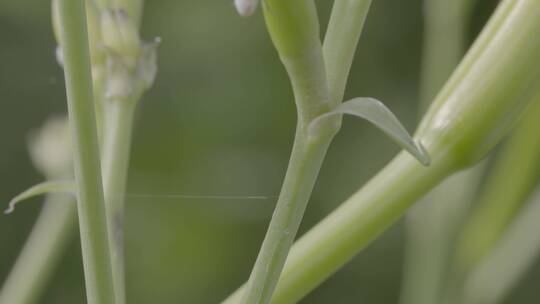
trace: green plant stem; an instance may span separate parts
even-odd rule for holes
[[[68,242],[75,231],[76,219],[76,204],[73,199],[68,196],[62,195],[48,195],[37,220],[32,229],[32,231],[23,248],[0,293],[0,303],[23,304],[31,304],[36,303],[46,287],[49,280],[60,261]]]
[[[426,169],[409,155],[403,152],[390,164],[365,186],[368,191],[360,191],[296,242],[291,251],[271,302],[277,304],[295,303],[332,274],[386,228],[392,222],[396,220],[405,209],[446,175],[450,168],[444,166],[445,161],[438,161]],[[239,289],[223,303],[237,303],[243,290]],[[397,189],[392,192],[387,189]]]
[[[425,304],[438,303],[443,295],[450,269],[451,256],[455,246],[455,240],[458,229],[478,187],[485,165],[482,163],[474,167],[458,173],[445,180],[414,206],[408,213],[406,219],[407,238],[405,258],[404,272],[400,302],[409,304]]]
[[[112,270],[115,285],[116,303],[119,304],[126,303],[125,287],[124,254],[124,239],[123,235],[124,225],[124,199],[126,186],[130,152],[133,120],[135,104],[124,100],[108,100],[106,104],[104,113],[105,120],[102,155],[103,159],[103,171],[105,198],[107,209],[107,213],[109,232],[110,247],[112,256]]]
[[[420,88],[420,112],[423,113],[429,106],[433,98],[444,84],[451,73],[462,59],[465,49],[470,15],[472,11],[472,5],[476,0],[458,0],[454,1],[436,0],[426,0],[424,3],[424,25],[422,61]]]
[[[540,40],[534,38],[540,27],[540,2],[533,0],[504,0],[501,5],[456,71],[440,93],[424,118],[417,135],[431,155],[432,165],[426,169],[416,162],[408,154],[402,153],[359,191],[313,228],[293,246],[273,298],[274,303],[294,303],[339,268],[394,222],[418,199],[444,178],[457,170],[476,163],[492,149],[518,120],[531,99],[532,90],[540,83],[540,58],[533,55],[540,51]]]
[[[514,217],[534,188],[540,176],[540,139],[537,132],[540,128],[540,95],[528,109],[527,113],[505,145],[498,158],[477,204],[463,227],[457,250],[457,262],[460,269],[465,272],[469,270],[491,251]]]
[[[308,132],[310,121],[331,109],[328,100],[328,93],[319,33],[317,12],[313,1],[298,1],[268,0],[263,7],[268,31],[291,80],[298,113],[297,129],[291,157],[280,195],[266,235],[243,295],[243,303],[252,304],[268,303],[279,278],[290,248],[295,237],[328,147],[333,137],[339,128],[339,124],[333,120],[324,125],[317,134],[313,135]]]
[[[537,217],[540,213],[540,189],[537,189],[529,201],[517,215],[494,248],[479,264],[471,273],[465,284],[464,299],[462,303],[467,304],[497,304],[503,302],[511,290],[533,265],[537,258],[540,252],[540,234],[536,233],[540,228],[540,222]]]
[[[245,303],[268,303],[275,287],[275,283],[271,286],[267,282],[272,279],[276,283],[280,275],[289,250],[299,226],[307,204],[332,137],[316,139],[311,139],[297,132],[289,166],[275,211],[256,264],[252,276],[264,278],[260,280],[252,280],[247,290],[252,290],[252,294],[246,294]]]
[[[90,66],[90,60],[84,1],[70,0],[59,0],[59,9],[61,40],[63,44],[63,54],[69,117],[73,140],[75,178],[77,185],[77,193],[78,211],[85,277],[88,304],[107,304],[114,303],[114,294],[110,252],[108,239],[105,206],[102,184],[94,104]]]
[[[323,46],[323,52],[328,82],[330,103],[334,106],[342,102],[350,70],[354,57],[357,46],[372,0],[341,0],[334,2]]]
[[[425,304],[438,303],[444,287],[449,268],[449,262],[459,224],[474,195],[484,166],[477,166],[464,172],[454,175],[435,188],[409,211],[406,218],[407,241],[406,246],[404,272],[400,302],[404,304]],[[424,35],[420,91],[420,108],[419,113],[423,113],[461,59],[465,51],[466,36],[473,0],[454,1],[428,0],[424,2]]]
[[[275,46],[289,74],[292,84],[298,111],[298,124],[293,151],[280,197],[267,234],[248,284],[243,300],[247,303],[268,303],[279,278],[289,250],[297,231],[327,150],[335,134],[339,130],[341,118],[330,119],[315,135],[308,134],[309,123],[315,118],[333,108],[342,100],[347,78],[354,53],[363,25],[371,1],[340,1],[336,2],[328,31],[327,38],[330,42],[324,44],[330,46],[323,50],[319,38],[319,27],[315,6],[312,1],[268,1],[265,5],[265,15],[267,26]],[[225,302],[238,302],[242,294],[238,291]]]

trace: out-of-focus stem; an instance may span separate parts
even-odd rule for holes
[[[448,266],[458,226],[474,195],[484,166],[478,166],[452,176],[434,189],[411,209],[407,215],[406,221],[407,237],[404,272],[400,302],[404,304],[430,304],[438,302],[443,290],[448,272]],[[470,16],[473,0],[452,1],[438,0],[425,0],[424,5],[424,34],[420,88],[420,105],[419,113],[424,113],[437,93],[444,84],[465,53],[465,47],[468,21]]]
[[[466,272],[470,270],[486,255],[491,251],[535,186],[540,176],[540,138],[537,133],[540,128],[540,95],[528,109],[527,113],[505,145],[485,185],[485,189],[481,194],[478,203],[467,220],[461,233],[457,250],[457,262],[460,270]]]
[[[116,304],[126,303],[125,287],[124,242],[124,201],[129,161],[133,119],[135,107],[135,103],[122,100],[111,100],[106,103],[104,114],[105,118],[102,153],[103,163],[103,171],[104,187],[108,221],[110,246],[112,257],[112,265],[113,275],[116,291]]]
[[[92,91],[92,82],[90,66],[90,58],[84,0],[59,0],[60,35],[62,44],[70,126],[72,131],[74,158],[75,177],[77,184],[77,200],[87,297],[88,304],[106,304],[115,303],[105,207],[102,185],[94,102]]]
[[[76,203],[71,197],[63,195],[48,195],[42,209],[29,237],[26,242],[13,268],[0,292],[0,303],[23,304],[31,304],[36,303],[46,287],[64,252],[68,242],[74,234],[76,225]]]
[[[540,252],[540,232],[540,222],[538,219],[540,212],[540,189],[536,189],[538,190],[532,195],[530,200],[517,215],[494,248],[490,254],[486,256],[472,272],[465,283],[464,297],[463,304],[496,304],[501,303],[513,288],[537,259]]]

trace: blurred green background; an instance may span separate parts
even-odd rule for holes
[[[247,278],[268,224],[287,164],[295,126],[295,110],[287,77],[268,38],[260,12],[252,18],[239,18],[230,0],[153,0],[146,3],[143,24],[143,38],[161,37],[158,78],[139,106],[136,121],[128,189],[126,223],[127,284],[129,303],[218,303]],[[0,95],[3,107],[0,113],[0,137],[3,143],[0,153],[0,206],[4,207],[15,194],[43,179],[32,166],[26,147],[28,132],[37,128],[51,115],[65,112],[63,76],[54,56],[55,42],[51,30],[49,1],[0,1]],[[422,4],[420,0],[376,0],[373,4],[357,53],[345,97],[372,96],[384,101],[412,132],[415,126],[422,37]],[[301,234],[331,211],[391,159],[399,149],[366,122],[346,118],[342,129],[330,150],[301,228]],[[308,296],[302,303],[397,303],[402,269],[404,235],[401,223],[387,232],[329,280]],[[4,280],[28,234],[40,208],[40,199],[33,199],[11,215],[0,217],[0,281]],[[79,243],[74,238],[42,303],[84,303],[84,288]],[[512,303],[537,303],[540,265],[536,265],[510,297]],[[471,40],[489,15],[496,1],[484,0],[476,8],[470,34]],[[177,195],[270,195],[268,200],[198,199],[175,197]],[[323,34],[332,1],[318,0]]]

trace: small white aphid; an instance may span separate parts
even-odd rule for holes
[[[257,7],[258,1],[259,0],[234,0],[234,3],[236,8],[238,12],[241,16],[251,16],[255,11]]]

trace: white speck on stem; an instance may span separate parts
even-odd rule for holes
[[[255,11],[257,7],[258,1],[259,0],[234,0],[234,3],[236,8],[238,12],[241,16],[251,16]]]

